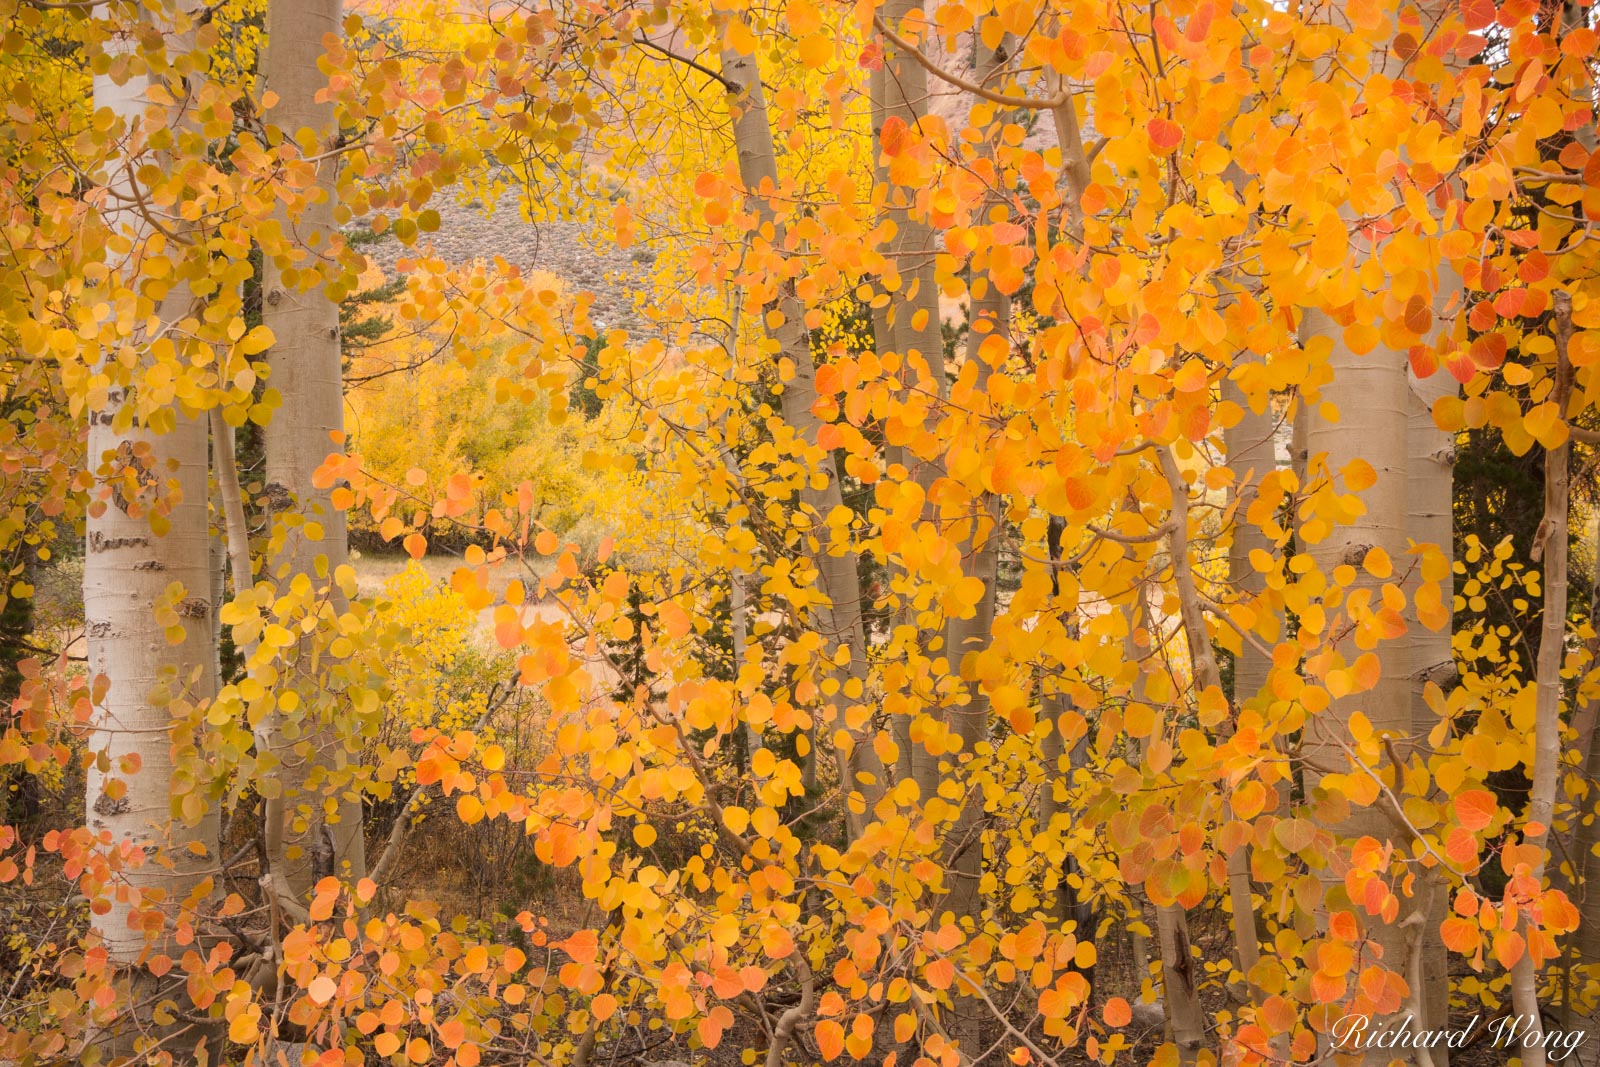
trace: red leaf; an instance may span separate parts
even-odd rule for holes
[[[1404,313],[1404,321],[1407,329],[1416,334],[1421,335],[1427,332],[1432,326],[1433,317],[1427,301],[1420,295],[1414,295],[1408,300]]]
[[[885,121],[881,129],[880,138],[884,154],[892,157],[900,155],[906,147],[908,128],[904,120],[897,116],[889,116]]]
[[[1489,26],[1495,21],[1497,14],[1496,5],[1490,0],[1462,0],[1461,7],[1466,29],[1470,32]]]
[[[1167,119],[1158,117],[1150,120],[1147,125],[1147,132],[1152,149],[1158,154],[1165,155],[1177,149],[1183,142],[1183,131],[1179,125]]]
[[[1487,827],[1493,820],[1498,810],[1498,800],[1494,794],[1486,790],[1466,790],[1454,797],[1453,805],[1457,821],[1468,830],[1477,831]]]
[[[1474,364],[1484,370],[1492,370],[1498,368],[1505,360],[1507,348],[1506,338],[1497,332],[1485,334],[1473,340],[1469,349],[1469,356]]]
[[[1589,157],[1583,169],[1583,180],[1585,185],[1592,186],[1600,186],[1600,152],[1596,152]]]

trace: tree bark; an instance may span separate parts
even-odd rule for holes
[[[1071,699],[1058,689],[1053,690],[1042,680],[1040,701],[1049,726],[1041,742],[1041,755],[1044,765],[1044,780],[1038,803],[1039,830],[1048,834],[1057,816],[1068,814],[1064,798],[1058,798],[1055,789],[1057,782],[1071,783],[1075,769],[1080,766],[1087,739],[1086,729],[1069,748],[1066,739],[1067,712],[1075,710]],[[1060,861],[1051,913],[1057,926],[1064,930],[1067,922],[1075,923],[1074,930],[1080,938],[1092,937],[1092,906],[1070,883],[1070,878],[1077,873],[1077,860],[1068,852]],[[1064,520],[1052,518],[1048,527],[1047,542],[1052,598],[1060,596],[1061,547],[1059,538],[1064,528]],[[1069,619],[1063,629],[1070,640],[1078,637],[1077,623]],[[1064,838],[1067,829],[1064,825],[1060,832]]]
[[[1408,367],[1407,475],[1408,527],[1410,539],[1420,544],[1434,544],[1453,564],[1453,470],[1455,459],[1454,434],[1438,429],[1432,411],[1437,400],[1458,394],[1459,384],[1441,364],[1429,377],[1420,378]],[[1452,646],[1452,625],[1434,631],[1420,621],[1415,600],[1421,573],[1413,567],[1414,577],[1408,583],[1405,612],[1412,684],[1412,732],[1424,761],[1430,749],[1428,737],[1437,720],[1423,699],[1423,690],[1431,680],[1448,691],[1456,676]],[[1434,892],[1420,896],[1415,903],[1431,905],[1431,912],[1421,924],[1418,975],[1423,977],[1424,989],[1412,991],[1424,1008],[1421,1028],[1431,1030],[1447,1027],[1449,998],[1448,953],[1439,932],[1450,902],[1446,893]],[[1461,278],[1446,264],[1440,264],[1440,287],[1435,301],[1443,312],[1453,295],[1461,294]],[[1441,583],[1442,603],[1449,612],[1453,602],[1453,573],[1447,571]],[[1442,1044],[1432,1050],[1433,1067],[1448,1067],[1450,1049]]]
[[[348,561],[346,516],[332,506],[330,490],[313,486],[313,474],[331,452],[342,447],[344,418],[338,305],[327,296],[324,276],[313,269],[336,243],[335,205],[338,159],[335,155],[316,165],[314,191],[302,212],[279,211],[277,218],[287,249],[263,255],[263,321],[276,339],[269,354],[270,384],[280,392],[282,404],[264,430],[268,500],[277,522],[284,524],[281,552],[271,562],[271,576],[285,591],[293,577],[304,575],[338,612],[344,604],[335,576]],[[315,853],[331,846],[334,872],[352,882],[366,875],[361,799],[353,788],[335,789],[336,817],[326,814],[320,771],[335,770],[346,761],[345,747],[360,742],[337,737],[318,723],[337,697],[311,675],[308,643],[304,640],[293,656],[293,682],[305,688],[297,715],[287,716],[276,709],[263,725],[258,742],[279,764],[271,776],[279,794],[267,797],[267,854],[279,886],[296,900],[303,898],[316,880]],[[308,130],[313,144],[326,147],[337,133],[332,102],[317,100],[327,81],[318,71],[326,34],[340,33],[341,0],[303,0],[268,4],[267,42],[260,62],[265,86],[279,98],[266,117],[290,142]],[[295,270],[295,285],[286,281],[285,270]]]
[[[1311,460],[1324,455],[1326,475],[1337,479],[1353,460],[1366,460],[1376,473],[1376,483],[1360,495],[1366,512],[1348,524],[1335,526],[1321,542],[1308,546],[1311,555],[1325,576],[1344,564],[1355,568],[1357,577],[1345,594],[1340,613],[1357,596],[1380,597],[1384,580],[1372,578],[1361,565],[1372,548],[1382,549],[1397,568],[1406,564],[1408,514],[1406,488],[1409,386],[1406,353],[1380,346],[1359,357],[1344,344],[1342,329],[1318,309],[1306,309],[1302,326],[1304,338],[1325,338],[1333,347],[1328,361],[1333,378],[1321,389],[1322,408],[1336,408],[1337,422],[1312,411],[1307,421],[1306,442]],[[1370,721],[1374,732],[1406,737],[1412,730],[1410,651],[1403,640],[1388,640],[1376,645],[1380,676],[1373,689],[1333,701],[1327,709],[1307,721],[1300,750],[1305,758],[1304,779],[1309,802],[1326,773],[1349,768],[1350,715],[1360,709]],[[1358,969],[1377,964],[1403,976],[1405,930],[1356,908],[1356,915],[1382,954],[1363,952]],[[1387,815],[1375,805],[1357,810],[1341,822],[1326,825],[1345,843],[1366,835],[1387,843],[1395,836]],[[1348,638],[1336,647],[1352,664],[1361,652]],[[1331,869],[1321,873],[1328,891],[1343,886],[1342,877]],[[1388,1063],[1388,1053],[1373,1049],[1365,1062]],[[1399,1021],[1373,1018],[1374,1033]],[[1330,616],[1327,626],[1340,625]]]
[[[1160,448],[1160,464],[1172,494],[1169,552],[1195,688],[1222,692],[1222,679],[1209,634],[1189,552],[1189,514],[1188,489],[1170,449]],[[1240,969],[1247,981],[1260,959],[1254,908],[1249,847],[1241,842],[1227,858],[1230,913],[1234,928],[1234,937]],[[1252,981],[1249,996],[1259,1010],[1267,995]],[[1236,472],[1242,479],[1250,468],[1236,467]],[[1267,458],[1271,457],[1270,430],[1266,442]],[[1235,515],[1241,530],[1251,525],[1241,520]],[[1230,453],[1230,463],[1238,463]]]
[[[129,975],[132,1005],[149,1005],[162,996],[187,1004],[181,975],[158,978],[143,967],[149,953],[180,957],[174,929],[218,865],[219,809],[206,803],[195,767],[204,757],[188,717],[194,705],[214,699],[216,687],[210,572],[206,422],[176,404],[141,417],[136,408],[138,380],[111,361],[101,367],[113,379],[104,409],[89,412],[87,464],[100,486],[87,516],[83,586],[88,673],[109,683],[90,720],[85,826],[94,834],[106,833],[123,856],[106,893],[109,909],[91,914],[89,926],[115,965]],[[152,76],[140,73],[119,86],[107,74],[94,77],[94,102],[137,129],[151,104]],[[193,313],[194,297],[186,284],[176,284],[160,302],[149,330],[186,347],[179,323]],[[172,1040],[188,1023],[153,1027],[146,1007],[120,1016],[121,1033],[109,1034],[112,1054],[131,1054],[137,1031]],[[151,234],[151,224],[133,209],[107,209],[107,226],[139,243]],[[124,195],[135,192],[133,170],[161,159],[154,155],[128,155],[110,161],[116,173],[106,184]],[[173,53],[191,49],[193,40],[181,32],[168,40]],[[164,922],[152,933],[139,914],[160,911]],[[126,269],[126,260],[107,259],[113,276]],[[184,86],[166,85],[167,99],[184,96]],[[129,133],[125,151],[137,152],[140,135]],[[197,1042],[193,1033],[179,1039],[193,1050]],[[154,338],[148,332],[134,342],[148,345]],[[199,1048],[213,1035],[202,1027]]]
[[[995,616],[999,552],[1005,529],[1001,498],[988,490],[973,497],[969,536],[963,539],[963,572],[981,581],[983,590],[971,617],[950,620],[945,634],[950,665],[960,678],[965,702],[950,710],[951,723],[962,742],[962,759],[971,760],[990,739],[990,698],[985,691],[980,659],[991,642]],[[975,928],[982,922],[981,882],[984,856],[982,838],[983,796],[974,783],[966,783],[962,804],[947,842],[951,884],[946,906],[959,921],[970,919]],[[992,346],[986,355],[984,342],[999,337],[1009,352],[1010,299],[994,285],[985,271],[975,264],[969,275],[969,328],[965,359],[977,367],[974,401],[983,412],[993,369],[990,360],[998,357]],[[958,999],[953,1033],[966,1057],[976,1057],[982,1049],[981,1017],[975,997]],[[985,49],[979,73],[984,77],[1003,63],[1003,52]],[[987,203],[999,203],[992,191]]]
[[[1523,844],[1539,849],[1539,858],[1528,874],[1537,886],[1544,877],[1560,779],[1562,679],[1567,607],[1570,457],[1570,438],[1545,453],[1544,515],[1532,546],[1535,562],[1543,555],[1543,616],[1536,670],[1535,757]],[[1528,1025],[1522,1056],[1523,1067],[1544,1067],[1548,1059],[1542,1043],[1543,1027],[1538,996],[1538,965],[1531,942],[1511,970],[1513,1011]],[[1564,422],[1574,374],[1567,348],[1573,330],[1571,296],[1560,290],[1552,295],[1557,366],[1551,398]],[[1539,936],[1524,918],[1520,925],[1525,939]]]
[[[934,395],[942,399],[946,392],[944,348],[935,269],[938,244],[932,229],[908,207],[915,193],[895,184],[877,154],[878,136],[884,123],[893,119],[917,131],[927,111],[928,83],[926,68],[911,55],[907,45],[884,38],[884,64],[869,79],[877,194],[883,197],[881,212],[895,230],[888,255],[895,268],[885,286],[892,299],[884,310],[884,332],[876,337],[881,352],[899,357],[900,404],[911,402],[921,366],[930,378]],[[946,710],[933,703],[923,704],[913,696],[905,723],[897,726],[897,738],[904,737],[906,765],[917,784],[923,804],[936,795],[940,780],[939,759],[913,738],[912,722],[917,716],[947,723]],[[925,427],[908,425],[886,432],[885,460],[888,467],[902,466],[923,492],[924,508],[939,472],[934,460],[917,454],[918,437]],[[909,0],[888,0],[880,15],[893,28],[917,5]],[[902,624],[917,627],[916,612],[909,589],[904,598]],[[934,643],[936,635],[919,629],[920,647],[925,654]],[[952,673],[956,667],[957,654],[947,645]]]
[[[1251,551],[1259,550],[1275,554],[1277,550],[1260,526],[1250,520],[1249,513],[1257,498],[1263,476],[1277,467],[1274,420],[1270,409],[1254,412],[1235,382],[1230,378],[1223,380],[1222,399],[1238,404],[1244,413],[1241,419],[1224,433],[1228,464],[1235,476],[1232,538],[1229,555],[1229,584],[1238,595],[1257,597],[1265,591],[1265,578],[1250,562]],[[1252,644],[1246,641],[1234,664],[1233,705],[1239,707],[1256,700],[1265,688],[1272,661]]]
[[[1577,930],[1567,935],[1564,946],[1563,1015],[1570,1014],[1570,990],[1583,979],[1572,971],[1576,965],[1600,962],[1600,885],[1592,892],[1589,887],[1600,865],[1593,851],[1600,845],[1600,816],[1595,815],[1595,783],[1600,781],[1600,732],[1600,692],[1592,691],[1574,717],[1574,750],[1579,756],[1578,765],[1567,772],[1589,783],[1582,801],[1569,794],[1572,809],[1568,819],[1574,824],[1567,849],[1568,872],[1564,880],[1572,903],[1578,908],[1580,917]],[[1588,643],[1588,685],[1596,685],[1596,672],[1600,665],[1600,515],[1594,517],[1590,536],[1591,584],[1590,623],[1595,635]]]
[[[782,384],[781,403],[783,417],[813,458],[821,483],[809,478],[801,490],[802,514],[811,527],[805,533],[827,603],[814,609],[810,621],[825,643],[823,722],[832,724],[836,732],[828,738],[819,729],[818,739],[830,742],[836,753],[848,832],[853,841],[864,831],[884,791],[884,770],[874,746],[868,707],[864,705],[867,659],[856,551],[848,547],[831,545],[826,519],[844,506],[833,454],[817,445],[819,421],[812,410],[816,400],[814,362],[804,324],[804,308],[790,279],[780,279],[768,308],[767,347],[775,360],[788,360],[794,375]],[[773,232],[772,247],[783,246],[783,225],[761,187],[777,188],[776,156],[763,90],[752,59],[729,47],[722,52],[722,77],[740,89],[733,96],[735,146],[741,180],[747,189],[747,207]],[[847,662],[839,665],[831,660],[836,648],[845,651]]]
[[[931,227],[906,206],[907,191],[890,185],[887,189],[889,215],[897,229],[892,253],[901,279],[900,297],[892,315],[896,349],[907,362],[924,361],[939,394],[945,391],[944,348],[935,271],[935,259],[940,247]],[[893,42],[885,40],[884,75],[875,82],[884,93],[880,111],[887,118],[897,118],[914,131],[926,115],[929,92],[927,70]],[[910,0],[887,0],[881,15],[892,28],[897,28],[904,17],[920,5]],[[933,471],[912,472],[924,486],[931,484]]]
[[[147,485],[132,516],[124,509],[135,504],[115,488],[104,500],[104,511],[88,518],[83,586],[89,672],[111,683],[95,710],[88,750],[102,758],[90,763],[85,799],[90,831],[109,831],[115,844],[143,850],[143,865],[122,871],[118,877],[145,899],[137,908],[160,907],[169,917],[153,951],[175,956],[182,951],[167,943],[178,908],[216,868],[220,819],[217,807],[205,803],[194,818],[173,818],[180,782],[197,789],[193,772],[181,765],[201,759],[196,739],[180,721],[185,707],[215,697],[216,655],[213,639],[207,492],[206,432],[203,421],[179,414],[174,430],[158,434],[137,426],[119,432],[112,424],[128,395],[118,388],[106,410],[91,415],[89,455],[101,478],[117,479],[135,450],[148,448],[139,480]],[[113,894],[109,911],[91,916],[92,927],[117,965],[133,969],[149,942],[129,925],[136,902]],[[165,603],[176,612],[184,637],[172,644],[156,612]],[[161,499],[171,526],[160,537],[152,532],[149,511]],[[141,1001],[159,984],[141,971],[134,982]],[[174,313],[173,300],[188,296],[181,286],[167,302],[162,314]],[[182,586],[182,595],[171,601],[169,589]],[[129,758],[138,759],[138,771],[127,771]]]
[[[961,739],[963,758],[970,758],[989,737],[990,704],[976,660],[991,642],[996,606],[996,583],[1000,544],[1005,529],[1000,497],[992,492],[981,492],[972,499],[973,513],[962,522],[969,523],[970,535],[960,539],[963,555],[963,572],[983,583],[983,592],[970,618],[950,620],[945,636],[951,668],[961,679],[966,702],[950,712],[951,723]],[[976,367],[975,401],[982,412],[993,368],[982,351],[989,337],[1003,339],[1009,351],[1010,299],[994,285],[981,265],[974,264],[969,274],[969,326],[965,358]],[[947,905],[958,917],[976,916],[982,862],[981,848],[970,839],[981,817],[981,801],[966,797],[951,837],[960,856],[952,873],[954,880]],[[981,79],[1003,63],[1003,52],[986,49],[978,67]],[[991,190],[987,205],[1000,202]]]
[[[1185,1067],[1198,1063],[1199,1053],[1205,1046],[1206,1023],[1199,997],[1185,910],[1179,903],[1156,905],[1158,947],[1161,960],[1162,992],[1166,1010],[1165,1016],[1179,1055],[1179,1063]],[[1155,654],[1155,647],[1141,651],[1133,636],[1141,620],[1155,641],[1157,632],[1145,591],[1141,586],[1137,607],[1130,610],[1129,631],[1126,640],[1126,655],[1137,671],[1129,697],[1133,703],[1148,703],[1144,660]],[[1147,759],[1151,738],[1149,733],[1140,742],[1140,760]]]

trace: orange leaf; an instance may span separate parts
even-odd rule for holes
[[[762,934],[762,942],[765,953],[772,959],[782,959],[787,957],[796,949],[792,936],[782,927],[774,924],[766,927]]]
[[[1454,952],[1462,954],[1471,954],[1475,952],[1479,943],[1480,936],[1477,924],[1457,917],[1449,917],[1440,925],[1441,937],[1446,947]]]
[[[1266,798],[1266,791],[1259,781],[1251,779],[1240,784],[1231,796],[1231,805],[1236,815],[1241,819],[1249,820],[1264,809]]]
[[[838,1057],[844,1049],[845,1032],[841,1024],[833,1020],[823,1020],[817,1024],[814,1033],[819,1050],[825,1059],[830,1062]]]
[[[1165,155],[1177,149],[1183,142],[1183,131],[1181,126],[1165,118],[1158,117],[1150,120],[1146,128],[1152,150],[1158,154]]]
[[[676,639],[681,638],[688,633],[691,627],[691,621],[689,615],[676,602],[668,601],[661,604],[658,608],[658,616],[667,635],[671,638]]]
[[[1471,831],[1482,830],[1492,822],[1498,810],[1498,801],[1494,794],[1486,790],[1477,789],[1464,791],[1455,796],[1452,803],[1457,820],[1462,826]]]

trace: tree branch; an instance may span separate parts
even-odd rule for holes
[[[1051,110],[1070,100],[1071,93],[1063,91],[1049,98],[1014,96],[997,92],[941,68],[925,55],[918,47],[889,28],[881,15],[874,14],[873,23],[878,32],[903,50],[920,65],[940,80],[986,100],[1003,106],[1036,110]]]
[[[639,44],[651,49],[672,60],[689,67],[721,85],[727,92],[736,94],[742,92],[742,88],[719,73],[691,58],[672,51],[645,37],[635,38]]]
[[[220,408],[213,408],[210,413],[210,425],[214,453],[213,470],[223,502],[227,550],[236,598],[253,587],[253,572],[249,549],[249,538],[238,472],[233,428],[226,423]]]
[[[791,957],[801,986],[801,998],[798,1004],[786,1010],[779,1019],[766,1058],[766,1067],[782,1067],[784,1053],[800,1023],[811,1014],[815,1001],[815,980],[803,948],[797,945]]]

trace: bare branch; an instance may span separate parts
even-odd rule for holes
[[[939,67],[914,44],[892,31],[880,15],[874,14],[874,25],[878,32],[902,49],[921,66],[940,80],[989,101],[1003,106],[1036,110],[1051,110],[1070,99],[1070,94],[1064,91],[1048,98],[1025,97],[999,93]]]

